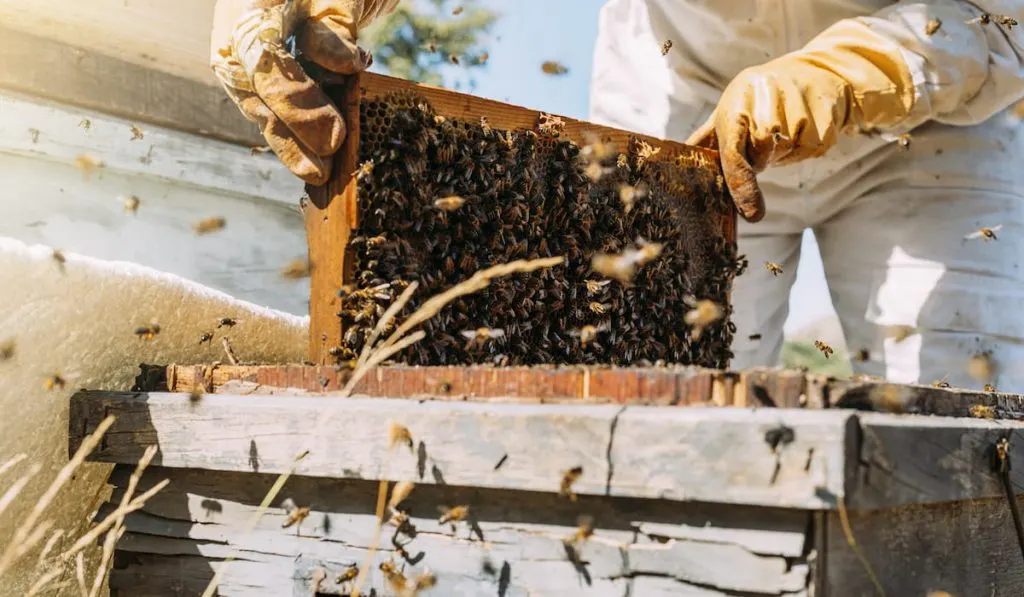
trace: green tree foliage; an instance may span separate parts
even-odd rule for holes
[[[378,20],[360,33],[360,44],[374,54],[374,71],[410,80],[433,85],[445,85],[459,89],[464,85],[472,89],[473,83],[471,71],[485,64],[487,53],[487,35],[499,15],[482,6],[479,0],[404,0],[393,13]],[[457,57],[458,65],[452,63],[451,56]],[[459,14],[452,13],[461,8]]]

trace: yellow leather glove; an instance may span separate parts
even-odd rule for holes
[[[855,20],[842,20],[823,32],[800,50],[787,54],[760,66],[744,70],[726,87],[713,114],[688,140],[689,144],[710,147],[719,151],[725,180],[740,213],[747,221],[756,222],[763,218],[765,211],[764,199],[756,181],[756,174],[773,165],[789,164],[822,155],[835,144],[839,132],[854,132],[860,127],[881,129],[897,126],[907,118],[915,102],[915,91],[910,71],[897,44],[875,33],[866,25]]]
[[[303,70],[284,44],[295,33],[297,47],[306,58],[331,71],[344,75],[360,72],[372,63],[371,55],[356,45],[358,30],[377,16],[392,11],[399,0],[216,0],[211,45],[211,66],[230,97],[248,119],[258,124],[269,146],[292,172],[307,182],[317,185],[325,183],[331,172],[331,156],[338,150],[346,135],[346,128],[342,116],[316,83]]]

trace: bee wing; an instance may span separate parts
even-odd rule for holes
[[[1004,226],[1001,224],[997,224],[997,225],[990,227],[990,230],[994,232],[998,231]]]
[[[490,330],[490,336],[493,338],[499,338],[504,337],[505,333],[506,332],[502,329],[494,329]]]
[[[477,334],[478,333],[474,330],[463,330],[462,332],[461,330],[461,335],[467,339],[473,340],[472,339],[476,338]]]
[[[985,234],[980,230],[979,230],[968,234],[963,237],[967,240],[976,239],[981,237]]]
[[[281,507],[287,512],[291,512],[297,509],[297,505],[292,498],[286,498],[281,502]]]

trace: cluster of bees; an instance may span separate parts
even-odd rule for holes
[[[721,221],[730,208],[721,180],[711,171],[669,156],[652,159],[658,151],[635,139],[623,148],[580,146],[561,136],[563,122],[555,117],[543,118],[536,131],[501,131],[487,123],[442,118],[418,95],[404,92],[362,102],[360,118],[359,226],[350,245],[355,258],[354,288],[344,289],[339,312],[346,334],[333,353],[340,361],[358,355],[366,338],[390,302],[413,280],[421,286],[403,314],[486,267],[519,259],[565,256],[565,266],[495,280],[487,290],[457,300],[424,325],[427,337],[398,356],[406,364],[435,365],[490,363],[501,365],[556,364],[647,364],[661,361],[721,368],[728,364],[732,335],[728,291],[740,265],[733,245],[724,238]]]

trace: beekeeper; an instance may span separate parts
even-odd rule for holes
[[[753,265],[734,287],[736,333],[734,368],[777,363],[804,229],[815,229],[832,295],[850,348],[867,359],[854,364],[859,371],[901,382],[945,380],[954,385],[977,387],[984,381],[968,376],[970,358],[981,356],[994,367],[990,381],[1003,390],[1024,391],[1024,319],[1016,314],[1024,298],[1020,263],[1024,217],[1024,138],[1011,106],[1024,95],[1021,32],[1014,19],[1024,20],[1024,1],[752,0],[609,0],[601,10],[592,77],[591,119],[602,124],[719,149],[726,182],[742,215],[739,245]],[[213,68],[244,113],[259,123],[270,145],[292,171],[309,182],[322,183],[329,174],[329,157],[340,145],[345,129],[340,116],[279,42],[294,30],[298,47],[308,58],[333,71],[347,74],[367,68],[371,58],[356,45],[358,28],[393,9],[398,0],[297,1],[285,12],[283,0],[218,0],[213,41]],[[998,227],[997,240],[964,238],[982,227]],[[766,261],[781,265],[781,275],[762,266]]]

